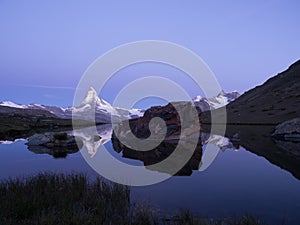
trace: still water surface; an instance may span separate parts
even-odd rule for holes
[[[271,163],[263,157],[257,155],[241,147],[239,150],[229,148],[219,153],[214,161],[207,170],[202,172],[194,170],[191,176],[175,176],[165,181],[158,184],[142,187],[132,187],[132,201],[142,202],[167,212],[171,212],[180,209],[188,209],[203,216],[211,218],[221,218],[248,214],[256,216],[267,222],[274,224],[281,224],[284,220],[286,224],[300,224],[300,181],[296,178],[288,171],[282,169]],[[24,140],[9,144],[0,144],[0,179],[5,179],[35,174],[41,172],[83,172],[93,177],[98,175],[93,171],[83,158],[81,152],[87,150],[83,148],[78,152],[69,155],[65,158],[55,158],[48,154],[38,154],[28,150]],[[104,144],[107,150],[114,156],[120,160],[130,162],[136,165],[143,165],[139,160],[127,159],[122,158],[122,153],[116,153],[112,146],[112,142],[110,141]]]

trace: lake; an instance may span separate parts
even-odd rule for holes
[[[202,216],[210,218],[224,218],[249,214],[259,218],[271,224],[300,224],[300,186],[299,173],[300,169],[299,158],[295,157],[288,158],[292,153],[285,153],[266,137],[257,137],[259,132],[255,132],[251,135],[252,131],[247,133],[239,132],[241,140],[240,146],[226,139],[216,135],[216,140],[209,142],[203,143],[203,155],[205,154],[207,144],[214,145],[221,149],[212,163],[206,170],[200,171],[195,169],[182,173],[178,176],[174,176],[160,183],[147,186],[131,187],[131,197],[133,202],[142,202],[165,212],[170,213],[180,209],[188,209]],[[95,158],[103,149],[93,152],[85,147],[73,154],[69,154],[64,158],[56,158],[44,151],[29,150],[25,140],[19,140],[13,143],[5,142],[0,143],[0,179],[5,179],[35,174],[41,172],[83,172],[92,177],[97,176],[96,172],[91,168],[84,158],[93,154]],[[128,157],[122,157],[124,153],[113,148],[112,140],[102,138],[106,150],[114,157],[121,161],[134,165],[144,166],[145,161]],[[105,138],[110,136],[109,125],[102,129]],[[168,149],[168,144],[163,147]],[[243,136],[247,134],[247,139]]]

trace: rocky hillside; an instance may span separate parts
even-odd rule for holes
[[[4,106],[0,106],[0,140],[13,140],[17,138],[25,138],[32,135],[37,132],[54,131],[59,130],[70,129],[72,126],[72,120],[59,118],[55,115],[45,110],[39,109],[32,109],[16,108]],[[83,124],[87,123],[84,120],[82,123]]]
[[[175,136],[179,137],[181,131],[187,136],[194,131],[195,127],[193,127],[194,122],[194,118],[191,112],[193,105],[191,102],[173,102],[163,106],[155,106],[145,111],[143,117],[136,118],[130,120],[130,126],[133,133],[139,138],[148,138],[150,135],[149,124],[151,119],[157,117],[162,118],[165,122],[167,126],[167,134],[166,132],[167,137]],[[191,126],[183,128],[181,124],[180,120],[182,119],[187,122]],[[183,118],[180,119],[179,113],[177,111],[174,106],[182,112]],[[161,129],[158,125],[155,129],[156,129],[158,133]],[[198,111],[196,112],[198,115],[202,112]]]
[[[300,60],[290,66],[286,71],[282,72],[266,81],[265,83],[246,92],[237,99],[226,106],[227,112],[227,122],[230,124],[256,124],[275,125],[280,123],[300,116]],[[201,120],[205,123],[210,123],[210,113],[204,113]],[[219,117],[223,116],[218,109],[211,112],[214,113]]]

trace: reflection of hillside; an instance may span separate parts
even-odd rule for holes
[[[36,154],[46,154],[51,155],[55,158],[66,158],[68,154],[72,154],[78,152],[79,150],[80,149],[76,146],[72,147],[63,147],[50,148],[43,146],[27,146],[28,150],[35,153]]]
[[[168,141],[164,141],[152,150],[146,151],[139,151],[129,148],[120,142],[113,133],[112,140],[113,147],[116,152],[122,152],[122,156],[126,158],[139,160],[142,161],[147,169],[153,169],[152,165],[160,162],[164,160],[171,155],[174,151],[178,144],[178,140]],[[199,141],[195,150],[193,148],[189,148],[189,143],[187,140],[183,145],[183,151],[194,151],[191,158],[175,175],[180,176],[190,176],[194,170],[198,170],[201,162],[202,154],[202,145]],[[155,167],[155,170],[159,172],[168,173],[172,171],[171,167],[176,168],[180,165],[181,161],[180,156],[176,157],[166,166],[159,167]]]
[[[247,150],[257,155],[262,156],[270,162],[275,165],[279,166],[279,167],[288,171],[293,174],[296,178],[300,179],[300,152],[299,143],[292,142],[288,142],[280,143],[271,138],[271,134],[275,127],[273,126],[266,126],[244,125],[227,125],[226,136],[231,139],[238,134],[239,138],[239,144]],[[209,126],[204,126],[203,129],[208,131],[210,130]]]
[[[281,149],[284,151],[285,151],[290,154],[293,155],[300,157],[300,142],[287,141],[279,140],[274,139],[275,144]]]

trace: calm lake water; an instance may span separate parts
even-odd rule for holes
[[[258,217],[271,224],[292,224],[300,224],[300,181],[289,171],[282,169],[278,166],[269,162],[266,158],[257,155],[241,147],[237,150],[228,145],[228,147],[223,147],[209,168],[202,172],[194,170],[190,176],[174,176],[167,180],[158,184],[141,187],[132,187],[132,200],[145,203],[158,208],[166,212],[170,212],[182,209],[190,209],[191,211],[208,218],[221,218],[249,214]],[[28,150],[25,139],[11,144],[0,144],[0,179],[5,179],[35,174],[39,172],[82,172],[86,173],[92,177],[98,175],[86,162],[81,153],[86,154],[87,150],[84,146],[79,152],[68,154],[66,158],[55,158],[51,155],[45,153],[38,154]],[[112,155],[122,161],[130,162],[135,165],[144,165],[140,160],[126,159],[122,158],[122,152],[118,153],[113,149],[111,140],[104,145]]]

